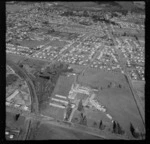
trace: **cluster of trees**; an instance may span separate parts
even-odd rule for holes
[[[113,124],[113,130],[112,131],[113,133],[123,135],[125,132],[122,128],[119,123],[114,121]],[[98,123],[94,122],[93,125],[94,127],[98,127],[100,130],[104,130],[106,127],[106,126],[101,119],[98,126]]]
[[[130,131],[133,137],[137,139],[144,139],[145,135],[145,134],[141,132],[136,128],[133,128],[135,127],[131,124],[133,123],[130,123]],[[122,128],[118,122],[114,121],[113,124],[113,132],[112,130],[113,133],[122,135],[126,133],[125,132]]]
[[[107,86],[108,87],[100,87],[100,91],[101,90],[108,88],[112,88],[116,87],[121,89],[122,87],[122,85],[120,84],[118,84],[110,82]]]
[[[145,134],[141,132],[136,128],[133,128],[135,127],[131,124],[133,123],[130,123],[130,131],[133,137],[138,139],[141,138],[139,139],[144,139],[145,138]]]
[[[123,135],[125,132],[122,128],[118,122],[114,121],[113,122],[113,132],[112,130],[113,133]]]
[[[83,114],[84,110],[84,105],[83,107],[82,98],[79,102],[77,110],[80,112],[81,112],[79,124],[86,125],[87,125],[87,120],[86,115]]]

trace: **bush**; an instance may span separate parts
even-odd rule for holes
[[[12,84],[17,81],[18,77],[17,76],[13,74],[9,74],[6,79],[6,86],[8,86]]]

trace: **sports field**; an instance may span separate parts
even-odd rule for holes
[[[73,82],[74,82],[74,76],[72,75],[68,77],[66,76],[60,76],[58,80],[57,84],[54,90],[52,97],[56,95],[55,94],[66,96],[68,96],[70,90]]]
[[[56,106],[51,106],[50,103],[53,104],[55,104],[59,106],[64,106],[64,103],[62,103],[58,101],[52,100],[54,99],[58,100],[62,100],[66,102],[67,104],[68,100],[68,95],[71,88],[72,84],[74,81],[74,76],[70,75],[72,76],[66,77],[68,76],[60,76],[58,80],[53,93],[48,102],[45,103],[45,108],[41,113],[44,115],[52,117],[56,119],[63,120],[64,118],[64,116],[65,108],[55,107]],[[60,95],[66,97],[65,99],[58,97],[55,95]]]

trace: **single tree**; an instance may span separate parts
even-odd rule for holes
[[[17,121],[20,115],[21,114],[16,114],[15,117],[16,122]]]
[[[139,138],[140,136],[138,129],[135,129],[133,125],[132,124],[131,122],[130,125],[130,129],[131,133],[134,138]]]
[[[131,122],[130,124],[130,128],[131,134],[134,133],[135,129],[133,125],[132,124]]]
[[[126,133],[124,131],[121,127],[119,123],[117,123],[118,134],[124,135],[122,134]]]
[[[93,126],[96,127],[97,127],[97,124],[94,120]]]
[[[83,113],[81,113],[81,119],[85,118],[84,117]]]
[[[138,128],[136,128],[132,135],[136,138],[140,138],[141,136],[140,132]]]
[[[99,126],[99,129],[102,125],[102,121],[101,119]]]
[[[110,82],[110,87],[112,87],[112,82]]]
[[[69,103],[66,111],[66,115],[65,119],[67,122],[70,116],[72,111],[71,104]]]
[[[119,84],[118,87],[121,88],[121,84]]]
[[[115,121],[113,121],[113,133],[117,133],[117,125]]]
[[[83,125],[87,125],[87,120],[86,116],[84,116],[83,121]]]
[[[99,125],[99,129],[102,130],[104,130],[106,126],[103,124],[102,120],[101,120]]]
[[[79,112],[83,111],[83,107],[82,100],[80,100],[78,106],[78,111],[81,111]]]

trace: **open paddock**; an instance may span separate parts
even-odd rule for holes
[[[96,92],[97,96],[96,98],[99,102],[101,104],[105,106],[109,114],[117,121],[118,121],[123,128],[124,129],[128,132],[129,132],[129,128],[130,122],[141,131],[143,132],[144,130],[144,126],[137,107],[132,94],[126,81],[124,77],[125,76],[118,73],[119,74],[116,74],[104,72],[101,70],[98,71],[98,70],[87,69],[85,72],[84,76],[79,76],[79,83],[93,87],[98,87],[99,91],[100,92]],[[117,87],[109,88],[107,88],[110,82],[116,83],[116,85],[119,84],[123,85],[122,86],[120,89],[117,85]],[[101,86],[104,89],[100,89]]]
[[[122,88],[129,89],[128,83],[126,81],[125,76],[120,73],[116,73],[105,71],[99,69],[95,69],[89,68],[84,72],[84,75],[79,75],[78,82],[85,85],[90,86],[93,88],[101,89],[102,86],[102,89],[107,89],[111,82],[112,83],[112,87],[118,87],[119,83],[122,87]]]

